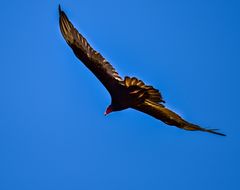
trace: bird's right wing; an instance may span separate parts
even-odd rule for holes
[[[224,134],[216,132],[216,129],[206,129],[194,124],[192,124],[186,121],[177,114],[170,110],[165,107],[161,104],[156,103],[149,100],[145,100],[144,103],[138,105],[133,107],[135,109],[139,111],[143,112],[156,118],[169,125],[175,126],[182,129],[194,131],[202,131],[211,133],[223,136],[225,136]]]
[[[87,41],[75,28],[66,15],[61,9],[59,4],[59,21],[61,33],[68,44],[72,49],[75,54],[93,73],[101,82],[107,89],[110,93],[111,93],[113,86],[120,81],[122,81],[122,79],[118,74],[116,71],[108,61],[99,53],[93,49]]]

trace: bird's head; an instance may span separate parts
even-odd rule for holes
[[[105,116],[114,111],[113,108],[113,106],[111,105],[109,105],[106,110],[104,114]]]

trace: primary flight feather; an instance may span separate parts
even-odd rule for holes
[[[59,21],[61,33],[68,44],[72,49],[74,53],[94,75],[98,78],[108,91],[111,96],[111,103],[106,110],[105,115],[115,111],[123,110],[128,108],[132,108],[145,113],[154,117],[160,120],[169,125],[175,126],[182,129],[194,131],[201,131],[208,132],[219,135],[224,136],[224,134],[220,133],[215,130],[211,129],[206,129],[194,124],[190,123],[186,121],[177,114],[172,111],[168,109],[163,105],[164,101],[160,92],[156,89],[151,86],[147,85],[142,81],[134,77],[129,77],[127,75],[124,79],[120,77],[116,70],[113,67],[101,54],[93,49],[87,41],[75,28],[59,5]]]

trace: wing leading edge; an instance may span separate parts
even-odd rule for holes
[[[61,33],[68,44],[72,49],[75,55],[84,63],[86,67],[90,69],[93,73],[101,82],[111,94],[113,87],[117,84],[122,81],[122,79],[117,72],[109,62],[98,52],[93,49],[87,41],[77,30],[69,20],[65,13],[61,9],[60,4],[59,6],[59,21]]]

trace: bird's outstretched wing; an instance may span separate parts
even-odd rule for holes
[[[108,61],[99,53],[93,49],[87,41],[75,28],[66,15],[61,9],[60,4],[59,7],[59,21],[61,33],[68,44],[72,49],[75,54],[93,73],[101,82],[111,94],[112,89],[119,83],[122,79],[116,71]]]
[[[158,119],[169,125],[175,126],[182,129],[193,131],[202,131],[211,133],[223,136],[225,136],[226,135],[215,131],[217,130],[215,129],[206,129],[194,124],[192,124],[186,121],[177,114],[170,110],[166,108],[161,104],[156,103],[149,100],[143,101],[145,102],[134,107],[133,108],[139,111],[143,112],[156,118],[157,119]]]

